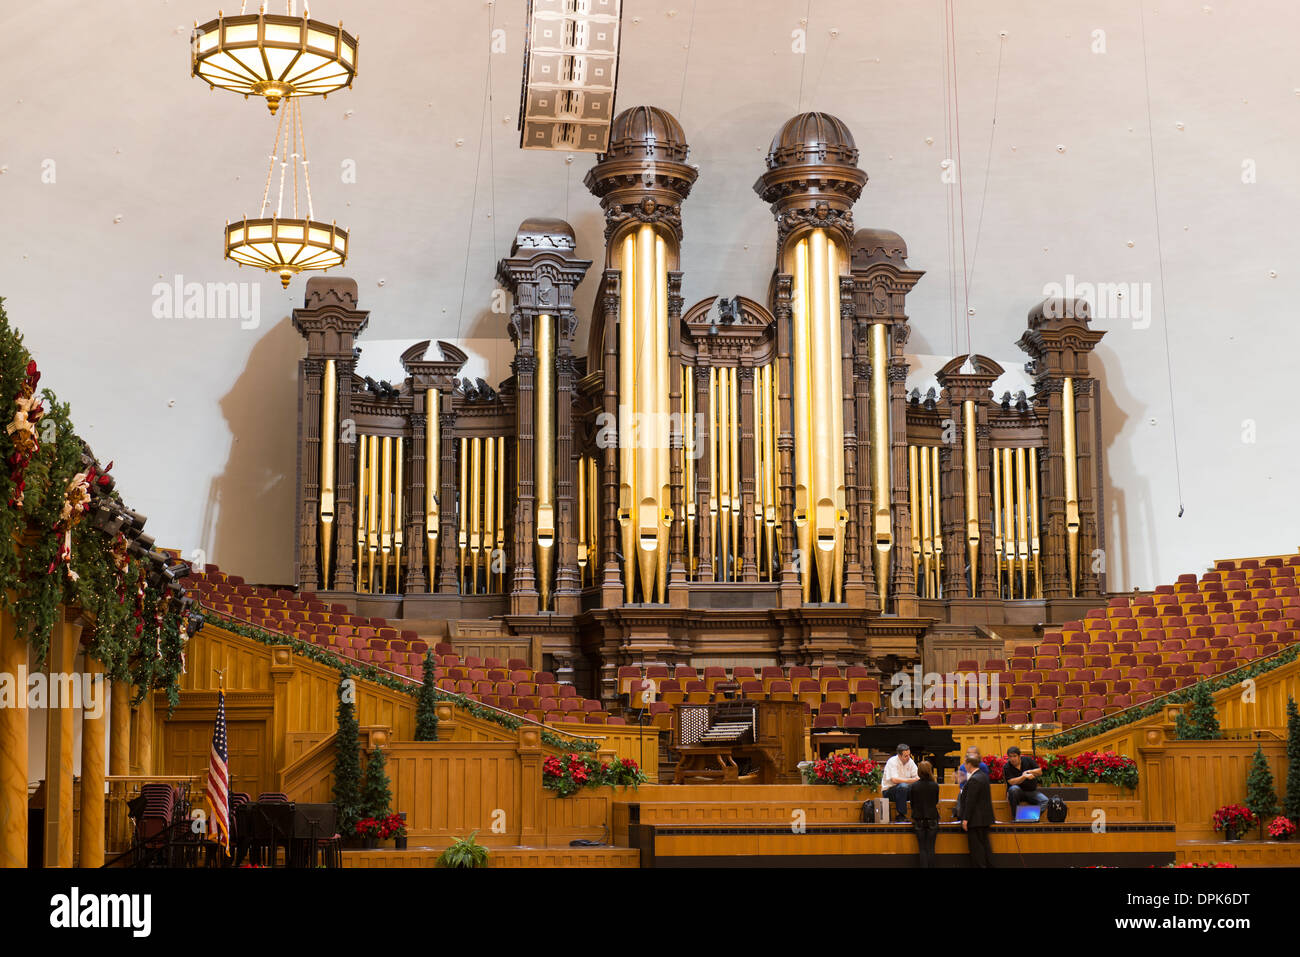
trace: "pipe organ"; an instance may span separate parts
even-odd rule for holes
[[[496,270],[512,301],[505,324],[514,352],[508,376],[496,385],[464,376],[469,356],[452,343],[418,344],[403,353],[395,384],[358,375],[356,340],[368,323],[351,280],[314,278],[292,320],[308,343],[300,368],[297,583],[389,617],[496,619],[564,660],[591,659],[602,683],[627,661],[672,661],[766,642],[772,657],[862,661],[882,621],[922,634],[928,622],[1067,620],[1105,588],[1092,558],[1103,548],[1099,411],[1087,358],[1103,333],[1091,329],[1085,303],[1047,300],[1032,309],[1018,345],[1029,357],[1024,379],[981,354],[944,359],[924,397],[923,358],[908,355],[907,295],[924,274],[908,267],[906,243],[889,229],[854,229],[852,208],[866,182],[851,134],[840,120],[821,112],[796,115],[775,135],[755,188],[775,216],[774,269],[766,302],[736,294],[682,303],[683,206],[697,177],[680,124],[662,109],[640,106],[620,113],[584,182],[605,212],[605,246],[583,356],[573,351],[580,316],[574,297],[592,262],[578,258],[575,231],[561,220],[526,219]]]

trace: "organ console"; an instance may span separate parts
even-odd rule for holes
[[[540,217],[522,222],[495,275],[510,302],[502,323],[514,350],[508,377],[495,386],[465,378],[468,355],[452,342],[420,343],[403,353],[396,387],[369,388],[356,370],[367,319],[350,279],[313,278],[292,321],[307,342],[300,367],[296,582],[364,613],[411,619],[497,619],[504,637],[527,639],[590,683],[585,693],[614,699],[619,665],[866,664],[880,674],[916,659],[930,626],[1038,622],[1076,617],[1105,587],[1090,560],[1103,541],[1100,424],[1089,355],[1103,334],[1091,328],[1086,303],[1048,300],[1032,308],[1018,345],[1029,358],[1025,373],[977,353],[925,364],[908,352],[907,296],[924,274],[908,266],[906,242],[891,230],[855,227],[852,209],[868,180],[844,122],[825,113],[800,113],[776,132],[754,189],[775,216],[773,271],[766,298],[711,295],[690,306],[681,300],[683,270],[690,262],[682,212],[697,176],[681,125],[665,110],[643,105],[621,112],[584,182],[604,212],[604,248],[590,316],[580,316],[574,293],[590,269],[569,223]],[[574,351],[580,317],[588,321],[585,356]],[[707,226],[716,242],[728,223]],[[995,388],[1023,394],[999,401]]]

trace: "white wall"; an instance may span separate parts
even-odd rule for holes
[[[1226,555],[1291,551],[1298,545],[1291,489],[1297,466],[1289,367],[1300,282],[1296,158],[1300,80],[1293,52],[1300,16],[1291,0],[1145,4],[1168,325],[1162,323],[1140,27],[1131,0],[1037,3],[956,4],[961,133],[974,352],[1008,356],[1046,282],[1151,282],[1158,314],[1148,329],[1113,322],[1095,357],[1104,381],[1111,585],[1149,587]],[[0,19],[6,44],[0,100],[0,293],[45,373],[102,459],[114,459],[122,490],[158,539],[257,580],[285,582],[291,574],[296,362],[302,342],[287,323],[305,282],[261,281],[262,324],[249,331],[233,320],[155,320],[152,287],[160,278],[204,282],[256,279],[220,258],[225,219],[257,212],[274,125],[263,104],[208,89],[188,74],[188,29],[231,1],[4,2]],[[769,211],[751,191],[773,132],[799,108],[833,111],[853,128],[870,181],[856,211],[857,223],[897,229],[908,241],[912,266],[928,271],[911,298],[912,351],[948,355],[967,348],[964,321],[954,342],[949,285],[941,3],[815,0],[806,61],[791,52],[791,34],[809,6],[801,0],[626,0],[619,106],[653,102],[679,115],[702,173],[684,212],[687,304],[713,293],[764,296],[776,239]],[[519,151],[516,130],[525,0],[497,0],[494,25],[506,31],[507,53],[492,56],[491,106],[473,206],[491,8],[478,0],[315,2],[312,14],[359,33],[361,73],[354,89],[304,107],[318,214],[352,229],[352,256],[344,272],[359,279],[373,339],[505,338],[500,317],[488,312],[495,263],[525,216],[568,216],[588,257],[601,259],[601,215],[581,182],[591,157]],[[1184,516],[1179,520],[1171,425],[1177,415]],[[989,158],[994,81],[1004,29],[998,120]],[[596,282],[589,278],[579,294],[585,321]],[[356,184],[341,183],[343,161],[356,161]],[[1245,159],[1255,160],[1258,183],[1242,184]],[[56,182],[42,183],[43,161],[54,160]],[[1256,442],[1241,441],[1245,419],[1255,421]],[[680,79],[695,6],[687,81]],[[1175,403],[1166,371],[1166,333],[1171,351]],[[1100,28],[1107,53],[1090,51]]]

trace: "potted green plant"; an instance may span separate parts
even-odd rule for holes
[[[476,842],[477,831],[471,833],[468,837],[459,839],[443,851],[437,859],[437,866],[451,868],[471,868],[486,867],[489,853],[488,849]]]

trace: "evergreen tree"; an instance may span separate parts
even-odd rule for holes
[[[390,782],[386,772],[386,760],[382,749],[376,748],[371,751],[366,770],[364,789],[362,797],[363,816],[381,820],[391,814],[391,799]]]
[[[1296,824],[1300,825],[1300,711],[1294,698],[1289,697],[1287,708],[1287,755],[1288,765],[1284,808],[1283,813]]]
[[[362,792],[362,776],[359,727],[351,697],[355,682],[345,678],[340,682],[335,753],[333,799],[337,809],[339,834],[351,834],[357,821],[363,817]]]
[[[1277,800],[1272,772],[1260,745],[1258,746],[1246,779],[1247,789],[1246,806],[1254,813],[1258,821],[1262,841],[1264,828],[1277,812]]]
[[[426,650],[423,665],[423,683],[417,695],[415,741],[437,741],[438,718],[436,713],[435,670],[432,650]]]
[[[1206,683],[1203,681],[1193,685],[1188,706],[1177,716],[1174,736],[1179,739],[1188,740],[1206,740],[1217,739],[1221,737],[1219,722],[1212,695]]]

